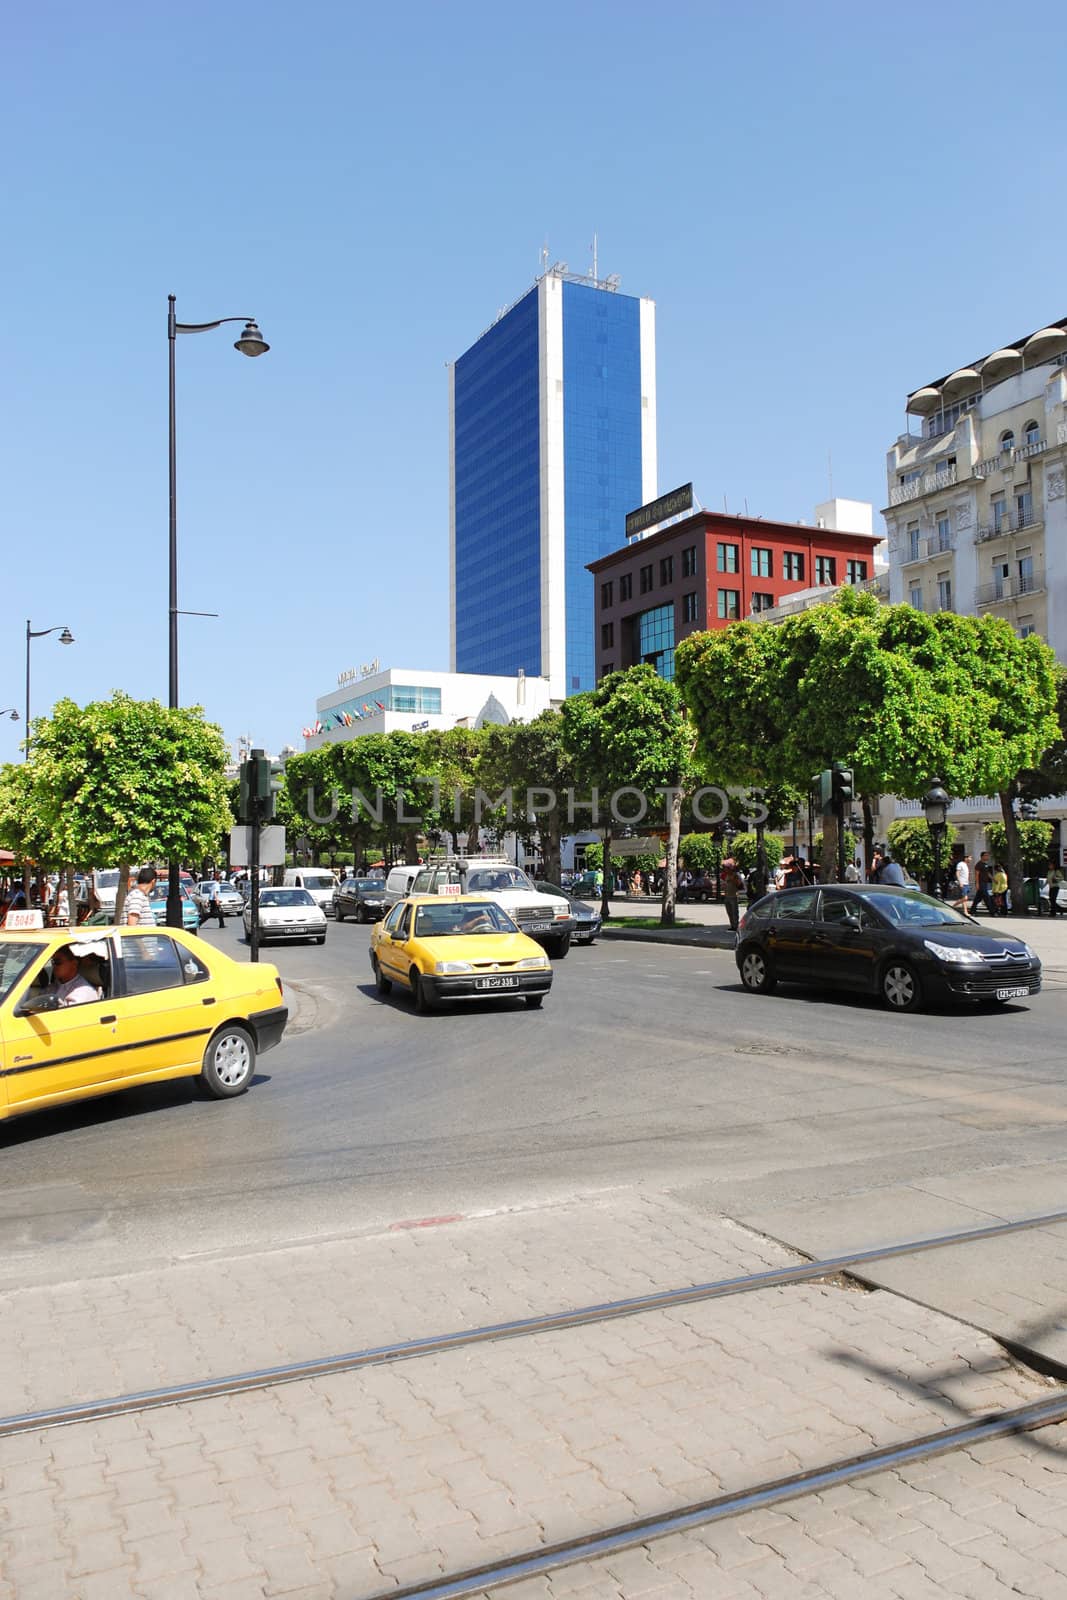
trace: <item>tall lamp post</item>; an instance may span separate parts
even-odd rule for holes
[[[67,645],[74,643],[74,637],[67,626],[57,625],[49,629],[33,630],[29,619],[27,619],[26,626],[25,706],[25,717],[26,739],[24,754],[24,760],[29,757],[30,712],[31,640],[53,633],[60,633],[60,643]],[[11,711],[11,720],[17,720],[17,713]]]
[[[210,615],[206,613],[181,613],[178,608],[177,581],[176,438],[175,363],[176,338],[178,334],[195,334],[214,330],[227,323],[242,322],[246,325],[233,347],[245,356],[256,357],[270,350],[252,317],[228,317],[201,324],[182,324],[176,320],[176,297],[170,294],[167,324],[169,355],[169,705],[173,709],[178,706],[178,615],[183,614]],[[168,865],[167,925],[182,927],[180,879],[180,863],[172,860]]]
[[[9,716],[10,720],[15,721],[19,720],[19,712],[14,708],[5,708],[0,712],[0,716]]]
[[[929,789],[922,802],[924,813],[931,836],[934,853],[934,893],[938,898],[943,898],[941,875],[941,846],[947,825],[947,814],[950,803],[950,798],[938,778],[934,778]]]

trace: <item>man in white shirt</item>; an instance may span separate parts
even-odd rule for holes
[[[100,999],[100,993],[81,973],[78,959],[68,945],[55,951],[52,961],[53,971],[53,981],[49,991],[55,998],[60,1007],[68,1007]]]
[[[968,912],[968,903],[970,883],[970,857],[965,855],[957,863],[955,875],[960,891],[959,909],[965,916]]]
[[[128,893],[124,907],[124,920],[126,924],[155,926],[155,921],[151,910],[150,896],[155,885],[157,876],[154,867],[144,867],[138,873],[137,886]]]

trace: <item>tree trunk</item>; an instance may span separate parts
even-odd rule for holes
[[[824,883],[836,882],[838,873],[838,820],[834,813],[823,815],[823,840],[819,873],[820,881]]]
[[[681,828],[682,796],[680,789],[672,791],[665,859],[665,868],[661,907],[661,927],[673,927],[675,923],[677,891],[678,854]]]
[[[418,838],[417,829],[413,827],[405,830],[404,839],[405,864],[417,865],[419,861]]]
[[[129,887],[129,874],[130,868],[129,863],[121,863],[118,870],[118,882],[116,892],[115,910],[113,920],[116,925],[121,923],[123,919],[123,910]]]
[[[603,876],[601,910],[602,919],[606,920],[610,913],[609,900],[610,896],[609,887],[614,879],[611,868],[611,853],[612,837],[610,829],[605,828],[603,835]]]
[[[1001,791],[999,796],[1006,837],[1006,867],[1011,898],[1012,914],[1027,915],[1022,856],[1018,827],[1013,807],[1013,794],[1009,791]]]
[[[863,849],[864,859],[863,863],[865,877],[870,871],[871,862],[873,857],[874,833],[874,801],[872,797],[865,795],[861,797],[863,821]]]
[[[77,916],[76,893],[74,867],[68,866],[65,871],[63,880],[67,894],[68,916],[68,927],[73,928],[77,926]]]

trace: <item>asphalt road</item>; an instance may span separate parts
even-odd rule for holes
[[[262,1059],[253,1089],[235,1102],[203,1102],[186,1082],[143,1089],[0,1125],[0,1283],[51,1282],[240,1248],[335,1237],[411,1219],[520,1206],[621,1185],[680,1190],[731,1216],[770,1212],[939,1176],[980,1174],[993,1166],[1037,1171],[1060,1155],[1067,1112],[1064,1060],[1067,990],[1054,984],[1026,1005],[892,1017],[865,999],[835,999],[788,989],[766,998],[742,992],[731,953],[602,941],[555,964],[554,990],[539,1013],[509,1000],[416,1017],[407,998],[378,999],[370,980],[365,927],[331,924],[325,947],[271,947],[264,955],[302,988],[304,1026]],[[244,960],[238,924],[205,936]]]

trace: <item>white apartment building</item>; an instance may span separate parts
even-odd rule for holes
[[[307,750],[369,734],[399,730],[413,732],[529,721],[552,706],[547,679],[519,674],[509,677],[380,667],[377,661],[357,670],[352,668],[338,674],[338,687],[316,700],[316,718],[302,731]]]
[[[891,601],[906,601],[925,611],[947,610],[1004,616],[1021,636],[1038,633],[1067,661],[1067,317],[918,388],[907,397],[908,430],[887,453],[888,503],[886,510]]]

